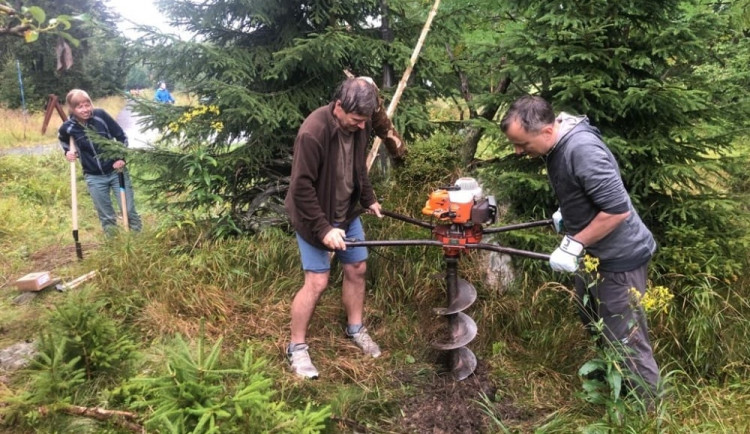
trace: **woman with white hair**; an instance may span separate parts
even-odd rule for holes
[[[105,234],[110,235],[116,230],[117,218],[112,202],[111,194],[119,192],[119,172],[123,172],[124,178],[129,228],[135,231],[140,231],[142,227],[141,219],[136,210],[132,186],[124,158],[106,156],[105,150],[101,143],[97,144],[97,138],[119,141],[124,147],[128,146],[127,136],[119,124],[105,110],[94,108],[88,93],[80,89],[73,89],[66,95],[66,101],[71,117],[63,123],[58,131],[58,138],[68,161],[73,162],[79,157],[82,167],[85,181]],[[75,151],[70,148],[71,137],[74,141]],[[112,151],[108,149],[110,156]]]

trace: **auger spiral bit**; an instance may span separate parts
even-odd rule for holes
[[[450,327],[449,334],[444,340],[432,342],[431,346],[436,349],[443,350],[454,350],[465,346],[473,340],[477,334],[477,325],[469,316],[461,312],[449,315],[448,318]]]
[[[476,357],[473,352],[465,347],[477,336],[477,325],[469,316],[462,312],[475,301],[477,295],[474,286],[464,280],[457,277],[458,255],[445,255],[446,270],[446,291],[448,307],[434,309],[437,313],[446,317],[449,322],[449,335],[444,339],[431,343],[432,347],[440,350],[451,351],[449,358],[449,368],[455,379],[459,381],[469,376],[474,370],[476,366]]]
[[[452,351],[450,355],[451,373],[456,381],[461,381],[467,378],[475,371],[477,364],[477,359],[474,353],[466,347],[461,347]]]
[[[433,308],[433,311],[438,315],[444,316],[463,311],[474,303],[477,297],[477,292],[474,286],[467,281],[463,279],[458,278],[457,281],[456,295],[449,303],[447,307]]]

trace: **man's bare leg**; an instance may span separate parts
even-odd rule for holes
[[[379,357],[381,353],[379,346],[374,342],[363,325],[363,316],[365,292],[365,280],[366,264],[364,261],[356,264],[348,264],[343,266],[344,272],[344,279],[342,293],[342,300],[347,313],[347,333],[354,343],[366,354],[372,357]]]
[[[321,295],[327,286],[330,272],[318,273],[305,271],[305,281],[302,287],[297,293],[294,298],[291,307],[291,343],[304,343],[308,326],[314,312],[317,303]]]
[[[353,325],[362,324],[365,292],[365,284],[366,262],[363,261],[355,264],[343,264],[342,300],[347,316],[348,325]]]

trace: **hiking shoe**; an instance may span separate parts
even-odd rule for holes
[[[347,336],[366,354],[374,358],[381,356],[381,351],[379,347],[372,339],[368,333],[366,327],[361,327],[358,333],[351,334]]]
[[[287,358],[290,364],[291,370],[297,375],[301,377],[315,379],[313,378],[318,378],[319,374],[317,369],[312,363],[308,352],[309,346],[305,344],[295,346],[294,350],[287,349]]]

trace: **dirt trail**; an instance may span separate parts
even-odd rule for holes
[[[154,130],[148,130],[142,131],[139,123],[139,117],[131,111],[130,105],[126,105],[120,112],[116,118],[116,119],[127,135],[130,148],[141,149],[151,147],[151,143],[158,137],[158,131]]]
[[[47,145],[39,145],[28,147],[22,147],[0,150],[0,156],[9,155],[38,155],[48,153],[60,149],[57,144],[49,144]]]

